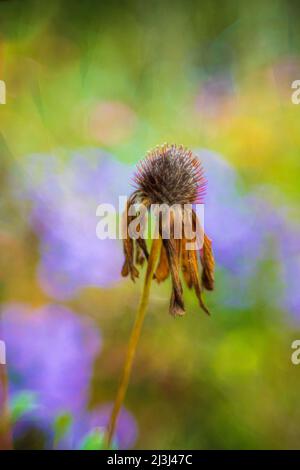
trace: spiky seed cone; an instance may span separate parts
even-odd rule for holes
[[[181,145],[180,146],[164,144],[148,152],[146,158],[137,165],[137,171],[134,177],[135,186],[139,194],[141,200],[145,200],[150,204],[182,204],[202,203],[206,182],[204,178],[202,165],[196,156],[192,152]]]

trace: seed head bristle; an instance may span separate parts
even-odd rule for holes
[[[138,163],[136,171],[133,178],[135,187],[142,199],[146,199],[151,204],[161,204],[165,203],[170,205],[177,204],[185,204],[202,203],[205,190],[206,184],[201,163],[195,155],[188,149],[182,145],[169,144],[165,143],[147,152],[146,157]]]

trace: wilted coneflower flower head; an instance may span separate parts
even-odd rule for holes
[[[140,275],[136,265],[141,265],[147,259],[147,268],[144,281],[144,286],[131,335],[129,341],[125,364],[106,433],[106,440],[108,447],[111,445],[116,427],[117,419],[123,403],[128,385],[134,357],[149,299],[151,282],[154,277],[157,282],[163,282],[171,273],[172,285],[172,291],[170,303],[170,313],[175,316],[184,314],[183,290],[180,278],[181,271],[188,287],[194,289],[200,305],[203,310],[208,313],[202,298],[202,288],[212,290],[214,285],[214,260],[209,238],[204,234],[192,205],[202,202],[206,182],[204,178],[201,163],[191,151],[181,146],[164,144],[149,152],[144,160],[139,163],[134,178],[135,190],[128,200],[124,220],[125,230],[123,234],[125,260],[122,270],[123,277],[129,275],[133,281]],[[147,213],[154,206],[159,209],[158,213],[154,211],[157,230],[153,239],[149,255],[144,237],[145,220]],[[197,230],[201,232],[201,241],[200,248],[197,240]],[[189,219],[188,224],[185,216],[187,204],[189,207]],[[202,266],[202,276],[199,275],[199,262]],[[186,224],[192,227],[186,234]],[[180,229],[180,236],[178,236],[178,224]],[[164,216],[167,211],[167,221]],[[132,232],[132,224],[135,228]]]
[[[134,237],[130,236],[129,225],[136,216],[130,215],[130,207],[135,204],[141,204],[149,210],[152,205],[166,204],[171,207],[175,205],[183,210],[185,205],[202,204],[206,185],[202,165],[198,158],[189,150],[182,146],[164,144],[148,152],[145,158],[137,166],[137,170],[134,176],[134,185],[136,189],[129,198],[126,211],[126,238],[124,238],[124,248],[125,260],[122,271],[123,276],[129,275],[133,281],[138,277],[139,273],[136,265],[141,265],[149,256],[145,240],[142,236]],[[205,312],[209,313],[202,299],[202,289],[212,290],[214,286],[214,260],[210,240],[206,235],[202,234],[203,243],[200,249],[188,249],[188,243],[196,238],[197,234],[192,237],[188,238],[183,226],[181,233],[183,234],[181,238],[175,237],[175,218],[173,213],[169,220],[169,238],[164,237],[163,222],[159,219],[158,228],[162,241],[159,261],[154,276],[157,282],[163,282],[171,273],[172,285],[172,293],[170,303],[170,314],[175,315],[181,315],[185,313],[182,284],[180,278],[180,269],[188,288],[194,289],[200,305]],[[196,212],[192,208],[191,213],[191,223],[194,233],[198,227]],[[200,277],[199,268],[200,263],[202,267],[202,273]],[[185,224],[185,218],[181,217],[181,223]]]

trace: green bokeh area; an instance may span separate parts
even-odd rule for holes
[[[50,299],[37,284],[36,269],[40,255],[38,239],[23,219],[12,195],[14,188],[9,176],[12,169],[18,169],[27,155],[35,153],[58,154],[63,159],[71,149],[95,147],[108,151],[120,162],[133,165],[151,148],[164,142],[184,144],[191,148],[205,148],[219,153],[234,169],[243,183],[243,190],[251,190],[258,185],[272,186],[278,196],[273,199],[287,205],[291,220],[299,220],[300,184],[300,107],[291,102],[291,81],[300,79],[300,7],[298,2],[253,0],[249,2],[225,1],[128,1],[0,1],[0,79],[6,82],[6,105],[0,105],[1,139],[1,230],[11,233],[18,251],[6,249],[5,240],[1,238],[0,302],[25,302],[38,307]],[[232,309],[220,302],[230,290],[231,297],[237,287],[227,280],[225,271],[216,259],[216,290],[206,296],[212,315],[205,317],[192,293],[185,291],[186,317],[173,319],[168,314],[170,282],[154,285],[125,405],[135,417],[139,431],[135,448],[164,449],[276,449],[299,448],[300,409],[299,405],[300,367],[291,363],[291,342],[300,337],[299,319],[286,311],[275,301],[265,302],[275,294],[270,286],[281,288],[276,264],[271,255],[248,282],[252,300],[251,306]],[[120,375],[127,343],[142,287],[142,278],[134,285],[127,278],[108,288],[86,288],[64,304],[93,319],[103,336],[103,350],[95,362],[90,387],[90,407],[113,400]],[[207,104],[205,92],[207,83],[225,80],[225,91],[212,93]],[[101,448],[102,436],[92,432],[82,443],[82,448]]]

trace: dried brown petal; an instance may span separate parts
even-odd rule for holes
[[[170,304],[170,313],[175,316],[180,315],[180,316],[185,314],[184,304],[183,299],[183,291],[179,275],[179,261],[178,257],[179,253],[178,247],[176,242],[179,242],[179,240],[169,239],[171,240],[165,239],[163,241],[167,256],[172,279],[172,292]]]
[[[193,250],[189,251],[190,266],[191,274],[193,281],[194,289],[199,302],[200,307],[208,314],[210,314],[210,313],[203,300],[202,295],[201,286],[199,277],[198,264],[197,251]]]
[[[214,290],[214,268],[215,264],[214,259],[212,248],[212,243],[210,239],[204,234],[204,241],[201,256],[201,261],[203,270],[202,273],[202,283],[204,287],[208,290]]]
[[[142,265],[145,258],[148,262],[149,256],[149,255],[145,239],[141,238],[137,238],[139,239],[136,239],[136,248],[138,252],[139,250],[139,259],[143,261],[139,263],[137,263]]]
[[[137,240],[136,239],[135,250],[135,263],[140,266],[143,266],[145,259],[144,253],[143,252]]]
[[[184,261],[183,265],[184,269],[183,273],[186,281],[189,288],[194,287],[195,292],[199,302],[200,307],[208,314],[210,314],[203,300],[199,276],[197,250],[186,250],[186,241],[187,240],[183,239],[183,244],[182,261]]]
[[[130,275],[131,279],[134,281],[136,280],[134,279],[139,277],[139,273],[137,269],[134,264],[133,259],[134,255],[133,254],[133,240],[128,238],[123,240],[123,246],[125,258],[121,273],[123,277]]]
[[[137,269],[134,264],[134,244],[133,240],[129,237],[128,230],[128,226],[132,218],[128,213],[130,206],[134,200],[134,194],[129,200],[123,217],[122,226],[123,237],[127,237],[123,239],[123,248],[125,259],[122,269],[121,274],[125,277],[129,275],[133,281],[139,277],[139,273]]]
[[[168,260],[165,247],[162,244],[160,255],[159,263],[156,270],[155,275],[155,277],[158,283],[163,282],[169,275],[169,267]]]
[[[186,250],[186,240],[187,239],[183,238],[182,243],[182,257],[181,259],[182,271],[184,279],[189,289],[193,288],[193,283],[190,271],[189,262],[189,256],[187,251]]]

